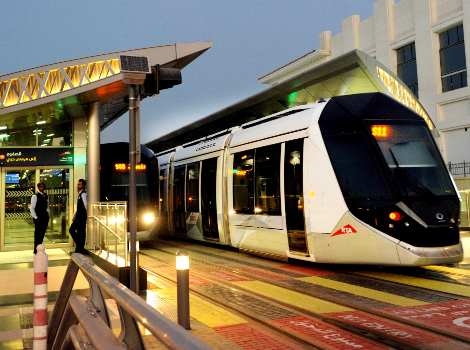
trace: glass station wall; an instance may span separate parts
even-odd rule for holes
[[[10,168],[4,171],[4,180],[0,187],[3,187],[2,196],[5,202],[4,223],[4,247],[10,247],[33,246],[34,242],[34,224],[30,209],[32,196],[37,192],[37,184],[41,182],[45,183],[46,187],[45,192],[49,195],[50,213],[50,218],[49,223],[43,243],[46,245],[60,243],[69,243],[69,237],[68,230],[70,223],[69,213],[70,174],[70,168],[54,168],[46,169],[40,168],[18,169]]]
[[[37,192],[37,184],[41,182],[45,183],[50,205],[50,218],[44,241],[45,245],[58,244],[70,245],[68,229],[71,223],[70,218],[73,212],[74,191],[70,192],[75,159],[80,158],[80,168],[84,168],[86,161],[82,154],[86,152],[86,141],[74,142],[74,126],[78,122],[70,117],[65,106],[58,102],[55,107],[36,111],[23,115],[19,112],[3,115],[0,120],[0,214],[1,250],[33,249],[35,228],[30,209],[32,196]],[[86,118],[77,125],[85,124],[79,131],[86,139]],[[77,158],[75,147],[83,149]]]

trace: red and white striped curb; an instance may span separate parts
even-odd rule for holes
[[[48,314],[47,308],[48,304],[47,276],[48,266],[48,257],[45,251],[45,246],[41,244],[37,246],[37,253],[34,258],[34,294],[33,317],[33,350],[46,350],[47,346],[47,336]]]

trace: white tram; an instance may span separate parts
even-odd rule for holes
[[[245,251],[281,259],[294,258],[313,262],[392,265],[420,265],[457,263],[463,259],[463,251],[459,236],[459,200],[452,180],[426,123],[419,115],[384,94],[370,93],[335,97],[328,101],[299,106],[158,154],[160,170],[160,207],[159,230],[175,235],[233,246]]]

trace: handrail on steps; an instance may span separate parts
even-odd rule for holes
[[[142,299],[97,266],[82,254],[74,253],[71,257],[58,297],[49,322],[48,329],[47,350],[53,350],[68,349],[70,345],[77,349],[81,349],[85,346],[94,348],[98,350],[130,349],[137,350],[146,350],[145,344],[139,329],[138,322],[147,329],[169,349],[182,350],[209,350],[209,347],[180,326],[161,314]],[[117,338],[111,328],[111,324],[104,297],[104,293],[115,300],[118,307],[121,323],[121,332]],[[79,269],[87,277],[90,287],[90,295],[88,299],[82,296],[76,295],[70,296]]]

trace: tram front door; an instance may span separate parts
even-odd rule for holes
[[[307,254],[307,247],[305,230],[304,209],[303,186],[303,147],[304,139],[290,141],[285,143],[284,185],[285,193],[285,199],[286,221],[289,249],[293,253]]]

